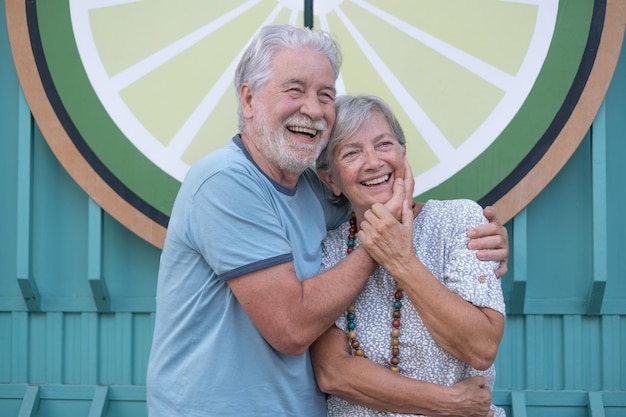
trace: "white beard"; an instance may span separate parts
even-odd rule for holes
[[[316,143],[306,143],[295,141],[288,141],[282,131],[276,132],[271,131],[267,126],[266,119],[266,113],[264,112],[257,115],[259,128],[255,140],[257,148],[267,159],[282,171],[293,174],[300,174],[313,164],[327,143],[327,138]],[[293,116],[283,123],[283,126],[294,125],[310,126],[310,127],[320,131],[325,132],[326,128],[326,123],[322,121],[314,123],[307,118]]]

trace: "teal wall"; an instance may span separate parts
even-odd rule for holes
[[[153,326],[156,279],[160,251],[131,233],[99,208],[68,175],[55,158],[34,121],[20,89],[11,57],[3,6],[0,27],[0,416],[93,416],[140,417],[145,415],[145,374]],[[502,279],[508,310],[506,329],[497,360],[498,376],[493,400],[507,409],[508,416],[626,416],[626,219],[622,211],[626,205],[626,54],[623,53],[601,111],[580,147],[558,176],[527,208],[507,224],[511,240],[510,273]]]

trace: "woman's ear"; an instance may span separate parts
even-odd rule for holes
[[[320,179],[328,186],[335,196],[337,196],[341,195],[341,191],[339,189],[335,184],[329,171],[318,169],[317,168],[317,172]]]

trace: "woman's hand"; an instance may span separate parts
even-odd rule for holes
[[[411,269],[411,263],[416,259],[413,247],[413,222],[414,216],[409,203],[406,199],[402,201],[401,220],[397,220],[394,214],[390,212],[386,205],[376,203],[365,213],[358,235],[362,245],[376,262],[386,268],[392,275],[398,279]]]
[[[452,406],[451,414],[445,414],[447,415],[471,417],[489,417],[494,415],[493,411],[490,409],[492,397],[491,391],[486,384],[486,378],[483,376],[476,376],[461,381],[450,388],[455,393],[449,397],[455,405]]]
[[[402,178],[396,177],[394,184],[392,197],[383,205],[387,210],[395,216],[396,220],[401,221],[402,219],[402,211],[405,200],[409,205],[409,207],[415,207],[412,199],[414,189],[415,181],[408,161],[405,156],[404,161],[404,174]],[[415,215],[420,212],[421,204],[416,211],[414,210]]]

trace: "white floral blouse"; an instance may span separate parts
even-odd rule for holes
[[[439,201],[431,200],[426,203],[414,222],[413,244],[417,257],[448,289],[477,306],[490,308],[505,315],[505,307],[500,281],[494,274],[497,263],[478,260],[474,252],[467,249],[467,230],[486,221],[479,205],[469,200],[455,200]],[[482,374],[487,377],[492,388],[496,371],[492,365],[487,371],[478,371],[446,352],[435,342],[408,298],[404,296],[402,309],[400,345],[400,373],[407,377],[450,386],[468,377]],[[395,281],[385,269],[379,266],[376,270],[355,302],[358,339],[367,358],[385,367],[390,367],[390,337],[395,287]],[[349,224],[347,222],[335,230],[330,232],[323,243],[322,270],[329,269],[347,255],[346,248]],[[380,412],[351,403],[330,395],[327,403],[330,417],[394,416],[398,414]],[[346,330],[346,319],[344,315],[335,322],[340,329]],[[503,409],[493,406],[496,417],[506,416]]]

